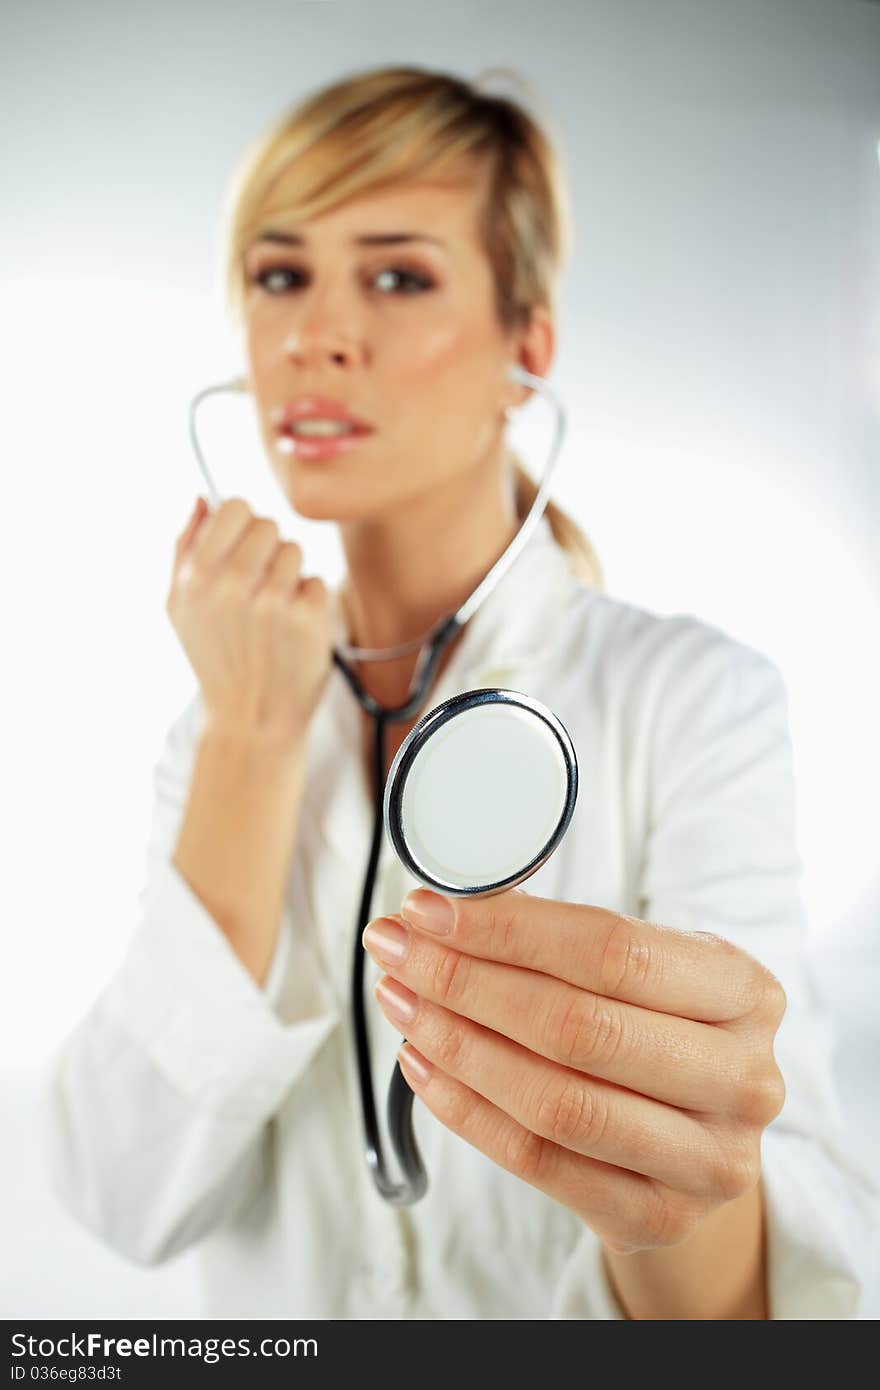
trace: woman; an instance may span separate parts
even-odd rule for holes
[[[383,1087],[398,1054],[414,1092],[416,1136],[430,1180],[426,1198],[403,1209],[382,1202],[365,1167],[350,1018],[349,945],[372,828],[371,728],[330,657],[334,640],[383,649],[411,641],[458,607],[509,542],[536,489],[503,440],[507,419],[528,394],[506,375],[509,362],[547,376],[555,348],[555,284],[567,251],[567,209],[558,159],[547,137],[520,106],[441,73],[390,67],[346,78],[285,115],[248,154],[231,201],[229,290],[245,334],[247,374],[269,460],[295,512],[338,524],[348,569],[338,593],[303,573],[303,553],[235,498],[209,516],[201,501],[177,543],[167,609],[200,683],[162,749],[141,917],[124,962],[59,1052],[50,1099],[54,1185],[67,1207],[108,1244],[145,1265],[198,1245],[210,1316],[389,1318],[855,1318],[876,1197],[842,1148],[822,1021],[800,955],[804,933],[785,684],[769,659],[689,614],[663,617],[605,595],[591,545],[555,505],[495,591],[445,652],[426,707],[476,685],[504,685],[539,697],[564,721],[578,751],[582,794],[564,842],[521,892],[451,903],[440,927],[424,910],[446,903],[417,886],[385,846],[365,945],[379,1006],[372,1021],[375,1078]],[[403,703],[419,652],[355,667],[364,687],[385,706]],[[342,412],[368,428],[327,457],[298,423]],[[414,720],[390,727],[386,768]]]

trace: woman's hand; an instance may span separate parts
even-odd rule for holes
[[[332,670],[332,633],[327,590],[319,576],[301,578],[302,549],[295,542],[279,542],[278,526],[270,519],[256,518],[244,500],[232,497],[211,514],[201,497],[175,548],[173,574],[166,610],[200,683],[209,726],[236,735],[253,735],[281,748],[302,739]]]
[[[672,1245],[689,1238],[713,1210],[753,1189],[760,1179],[760,1133],[781,1111],[786,1091],[773,1054],[773,1039],[785,1011],[785,993],[775,977],[747,953],[711,934],[676,930],[595,907],[542,899],[517,890],[480,899],[446,899],[421,888],[408,895],[398,916],[375,919],[364,931],[363,944],[389,973],[375,986],[382,1009],[408,1040],[399,1057],[411,1088],[442,1123],[499,1164],[576,1213],[613,1252],[626,1253]],[[430,906],[447,909],[448,931],[438,936],[422,912]],[[415,1010],[409,1019],[393,1014],[382,995],[388,989]],[[406,1059],[413,1043],[429,1073],[423,1080]],[[386,950],[389,934],[398,936],[404,952],[394,960]]]

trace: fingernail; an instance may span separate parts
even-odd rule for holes
[[[455,908],[449,900],[427,889],[418,889],[407,895],[401,907],[401,913],[418,928],[436,934],[448,934],[454,925],[455,917]]]
[[[418,1084],[424,1084],[429,1080],[432,1072],[432,1064],[426,1059],[410,1044],[406,1043],[397,1054],[397,1059],[405,1076],[410,1077]]]
[[[399,963],[404,957],[408,947],[409,934],[406,928],[388,919],[381,919],[377,922],[371,923],[363,930],[362,941],[363,947],[388,963]]]
[[[383,1010],[392,1015],[393,1018],[402,1023],[410,1023],[415,1016],[417,1010],[418,1000],[414,992],[392,979],[379,980],[374,988],[374,993]]]

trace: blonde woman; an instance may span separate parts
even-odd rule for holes
[[[511,540],[536,488],[505,442],[507,420],[531,394],[506,374],[510,362],[547,377],[556,347],[556,289],[570,239],[560,154],[523,105],[441,72],[394,66],[349,76],[286,112],[245,155],[229,205],[229,292],[243,332],[247,376],[269,463],[296,514],[338,525],[347,569],[338,591],[306,573],[306,556],[236,497],[210,513],[200,501],[176,543],[167,611],[198,678],[198,690],[171,728],[158,763],[147,879],[127,957],[59,1051],[48,1099],[53,1181],[66,1207],[107,1244],[141,1265],[157,1265],[191,1246],[199,1251],[207,1316],[430,1319],[611,1318],[857,1318],[876,1197],[841,1141],[825,1031],[802,959],[804,928],[785,684],[772,660],[691,614],[663,616],[606,595],[591,543],[554,504],[493,594],[443,653],[428,704],[481,685],[502,685],[538,697],[562,719],[577,749],[582,790],[566,839],[523,892],[449,901],[418,887],[386,847],[364,943],[376,1004],[371,1020],[377,1079],[402,1060],[430,1187],[421,1202],[396,1208],[381,1199],[365,1166],[349,1008],[351,934],[372,825],[371,725],[330,657],[334,641],[387,649],[417,638],[462,602]],[[364,688],[385,707],[403,703],[418,653],[356,667]],[[304,438],[289,421],[343,412],[365,428],[343,447]],[[390,726],[387,767],[415,719]]]

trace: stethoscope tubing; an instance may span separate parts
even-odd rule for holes
[[[369,856],[358,915],[351,977],[353,1022],[367,1165],[379,1194],[392,1206],[412,1205],[427,1192],[427,1177],[415,1139],[412,1113],[414,1096],[397,1062],[388,1088],[387,1121],[390,1142],[404,1176],[397,1182],[389,1175],[379,1131],[374,1094],[364,991],[364,964],[366,952],[361,939],[372,912],[372,901],[383,836],[384,773],[387,723],[412,718],[423,706],[442,651],[494,590],[534,532],[546,506],[551,475],[565,434],[565,409],[545,380],[512,363],[508,374],[545,394],[556,413],[554,434],[537,494],[514,537],[474,590],[452,614],[440,620],[428,634],[393,648],[377,650],[340,643],[333,646],[332,657],[363,709],[374,718],[375,729],[373,773],[375,790],[375,813]],[[382,707],[366,690],[347,662],[388,659],[416,649],[420,650],[407,698],[398,707]],[[196,424],[196,412],[201,401],[217,391],[248,391],[246,378],[240,377],[199,390],[190,402],[189,427],[192,446],[214,508],[222,501],[202,455]]]

